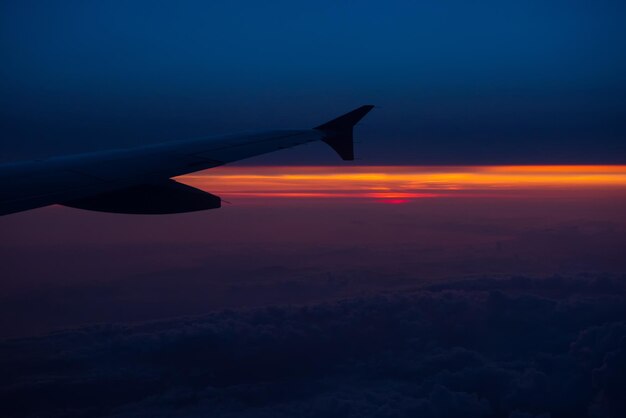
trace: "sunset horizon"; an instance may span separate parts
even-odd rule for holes
[[[348,1],[184,1],[4,0],[0,2],[0,380],[0,418],[625,418],[626,408],[626,0],[573,1],[553,0],[503,1],[432,0]]]
[[[177,181],[211,192],[234,198],[354,198],[379,200],[402,199],[407,202],[415,199],[445,197],[449,198],[501,196],[507,191],[527,192],[519,197],[530,197],[531,192],[539,193],[554,192],[560,197],[565,192],[575,193],[582,191],[613,192],[626,190],[626,165],[568,165],[418,166],[395,165],[391,166],[227,166],[203,172],[178,177]]]

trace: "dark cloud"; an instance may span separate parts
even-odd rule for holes
[[[206,316],[128,325],[102,325],[55,333],[43,337],[7,340],[0,346],[2,384],[0,394],[3,416],[152,416],[359,417],[367,416],[388,417],[537,417],[620,416],[626,409],[621,395],[626,387],[626,302],[623,280],[613,279],[556,279],[478,279],[408,292],[298,307],[276,307],[243,311],[221,311]]]

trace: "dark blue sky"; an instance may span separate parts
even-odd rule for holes
[[[0,159],[7,160],[98,149],[252,129],[311,126],[367,102],[380,106],[359,131],[364,142],[359,148],[362,161],[368,164],[479,163],[607,163],[626,162],[626,3],[622,1],[578,1],[470,2],[460,1],[352,2],[325,1],[307,2],[166,2],[4,1],[0,7],[0,117],[3,127]],[[327,163],[336,161],[323,147],[311,147],[261,159],[259,163]]]

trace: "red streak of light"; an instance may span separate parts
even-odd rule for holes
[[[404,204],[410,202],[410,200],[406,199],[399,199],[395,198],[397,199],[382,199],[381,201],[384,203],[394,205],[399,205]]]

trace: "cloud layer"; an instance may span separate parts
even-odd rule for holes
[[[279,307],[242,311],[224,311],[205,316],[129,325],[104,325],[56,333],[36,338],[8,340],[0,344],[0,403],[3,416],[159,416],[290,417],[398,417],[409,416],[432,417],[618,417],[626,411],[622,394],[626,388],[626,301],[623,280],[603,278],[573,279],[555,277],[541,280],[524,278],[482,279],[443,284],[409,293],[398,293],[299,307]]]

